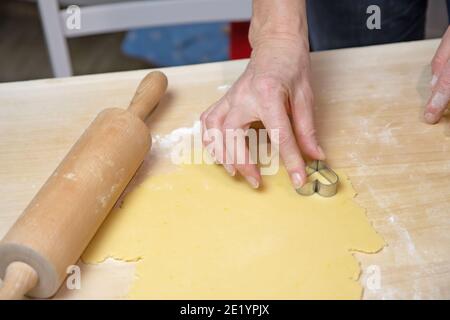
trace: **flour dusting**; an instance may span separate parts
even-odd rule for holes
[[[189,135],[195,135],[200,134],[201,130],[201,125],[199,120],[194,122],[193,127],[184,127],[178,128],[165,135],[157,135],[153,136],[152,140],[152,144],[154,148],[158,148],[166,151],[170,151],[175,145],[181,142],[183,138]]]

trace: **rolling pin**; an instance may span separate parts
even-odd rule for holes
[[[68,268],[75,264],[133,176],[143,161],[151,146],[151,138],[149,130],[144,121],[157,104],[167,88],[167,78],[163,73],[156,71],[148,74],[141,82],[127,110],[112,108],[101,111],[36,195],[0,243],[0,278],[4,279],[0,291],[0,299],[20,299],[26,295],[30,297],[45,298],[53,296],[66,278]]]

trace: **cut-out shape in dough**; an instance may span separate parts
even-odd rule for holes
[[[82,257],[85,262],[98,263],[109,257],[130,261],[138,260],[136,278],[129,294],[129,298],[168,299],[334,299],[361,298],[362,288],[357,281],[360,273],[359,263],[353,256],[352,251],[375,253],[383,247],[384,241],[373,229],[368,221],[364,210],[353,201],[355,193],[347,177],[337,170],[341,182],[339,191],[334,197],[324,198],[317,195],[302,197],[295,192],[284,169],[274,176],[264,176],[262,190],[252,190],[242,179],[230,178],[219,165],[183,165],[172,172],[148,177],[143,183],[126,196],[122,207],[113,210]]]

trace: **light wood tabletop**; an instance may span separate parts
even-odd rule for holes
[[[370,299],[413,298],[421,299],[450,298],[450,121],[448,114],[438,125],[426,125],[420,117],[430,92],[430,61],[438,44],[437,40],[423,41],[312,53],[313,86],[315,95],[316,123],[319,139],[333,168],[342,169],[348,174],[358,194],[355,201],[367,210],[367,215],[374,227],[385,239],[387,246],[379,253],[370,255],[354,253],[361,263],[362,273],[360,280],[365,287],[364,298]],[[137,85],[148,70],[0,84],[0,227],[0,238],[5,234],[37,191],[98,112],[107,107],[127,107]],[[169,81],[168,93],[147,122],[153,135],[163,135],[181,127],[191,127],[202,111],[221,96],[245,68],[246,60],[160,69],[167,74]],[[125,295],[133,278],[134,263],[109,261],[100,265],[82,265],[83,289],[78,291],[63,289],[58,293],[57,298],[119,298]],[[379,271],[381,287],[366,285],[372,274]],[[135,184],[148,175],[149,169],[144,162],[135,179]]]

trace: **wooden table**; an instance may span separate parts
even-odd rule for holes
[[[375,229],[385,238],[388,246],[379,253],[371,255],[356,254],[361,263],[363,272],[361,280],[364,284],[373,271],[380,270],[381,288],[366,288],[364,298],[450,298],[450,131],[449,116],[434,126],[424,124],[421,119],[422,109],[429,95],[430,71],[429,63],[438,44],[437,40],[312,53],[313,84],[316,100],[316,121],[319,138],[333,168],[344,168],[358,193],[356,201],[367,210],[367,214]],[[99,111],[106,107],[126,107],[139,81],[147,70],[97,75],[1,84],[0,89],[0,204],[0,237],[2,237],[68,150]],[[153,134],[164,134],[183,126],[191,127],[202,111],[221,96],[243,70],[246,64],[245,60],[163,69],[170,79],[169,92],[148,122]],[[57,298],[93,297],[114,298],[123,296],[133,278],[134,264],[109,261],[103,265],[93,266],[82,265],[82,291],[62,289]],[[138,174],[137,178],[147,175],[145,164]]]

